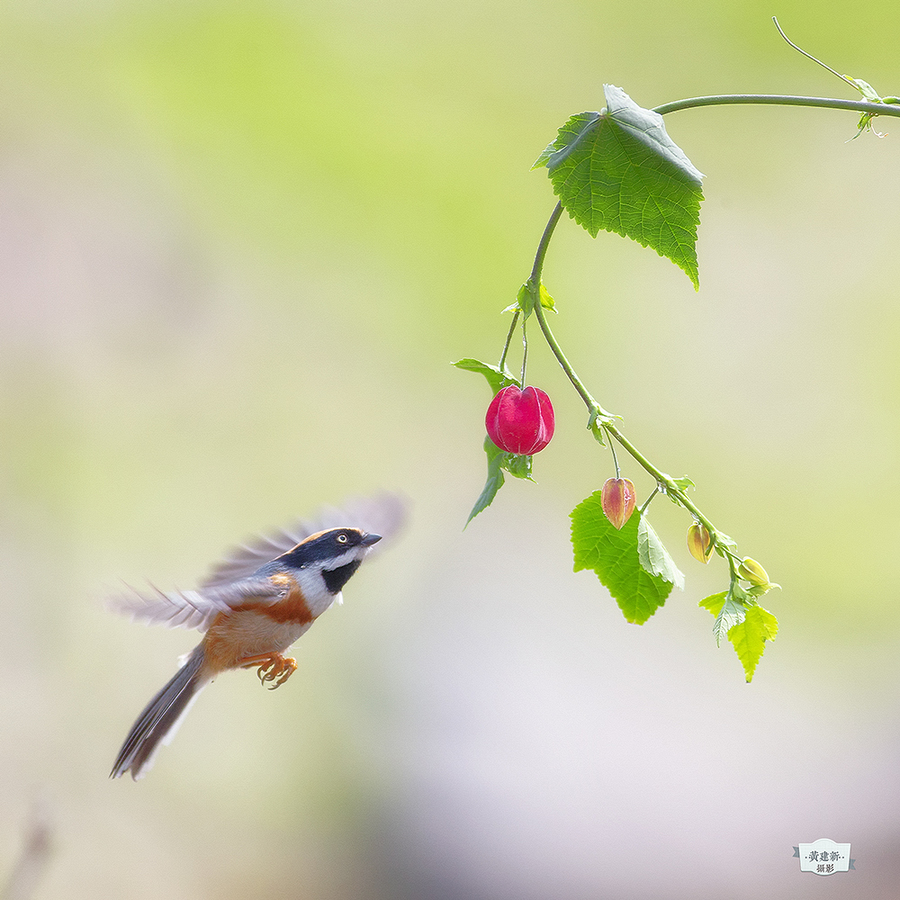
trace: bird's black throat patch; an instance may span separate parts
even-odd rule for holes
[[[361,564],[362,560],[354,560],[347,564],[331,570],[325,569],[322,572],[322,576],[328,591],[333,594],[339,593]]]

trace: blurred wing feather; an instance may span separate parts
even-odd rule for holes
[[[149,591],[139,591],[133,589],[131,593],[114,598],[112,604],[119,611],[131,616],[135,620],[151,624],[206,630],[217,615],[249,601],[273,603],[284,596],[286,589],[273,584],[267,578],[255,579],[251,578],[216,587],[207,587],[197,590],[164,592],[152,586]]]
[[[362,498],[349,501],[341,507],[324,507],[311,519],[299,519],[286,528],[267,536],[260,536],[232,550],[224,559],[213,566],[209,574],[200,584],[204,589],[222,586],[252,575],[263,565],[288,551],[311,535],[324,530],[341,527],[356,527],[368,532],[380,534],[385,539],[390,539],[401,529],[407,517],[408,503],[397,494],[386,493],[370,498]],[[378,552],[390,540],[384,540],[374,546],[372,552]]]

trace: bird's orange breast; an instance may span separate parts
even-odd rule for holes
[[[270,577],[273,582],[288,587],[287,594],[275,603],[250,600],[218,614],[204,637],[205,666],[211,674],[240,666],[243,660],[263,654],[283,652],[308,629],[314,618],[296,581],[288,574],[277,574]]]

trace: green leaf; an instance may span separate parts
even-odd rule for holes
[[[696,245],[703,177],[677,145],[668,137],[661,115],[638,106],[619,87],[604,85],[607,106],[603,112],[586,112],[572,117],[560,130],[555,141],[545,149],[533,167],[547,166],[554,191],[571,217],[595,237],[601,229],[614,232],[651,247],[683,269],[697,289],[699,284]]]
[[[684,589],[684,575],[678,568],[655,531],[649,523],[646,516],[640,514],[638,528],[638,553],[641,566],[652,575],[656,575],[678,587],[680,591]]]
[[[488,473],[486,483],[467,520],[466,525],[476,516],[490,505],[499,490],[505,483],[504,470],[514,477],[533,481],[532,474],[532,467],[533,457],[529,455],[520,455],[509,453],[496,446],[490,438],[486,437],[484,443],[484,448],[488,463]]]
[[[543,309],[544,308],[555,312],[555,300],[549,293],[542,282],[539,287],[539,291],[540,303]]]
[[[718,644],[725,633],[732,644],[743,666],[747,682],[751,681],[757,664],[763,653],[766,641],[774,640],[778,631],[778,624],[775,616],[757,604],[752,594],[736,586],[736,590],[714,594],[700,601],[699,605],[709,610],[716,619],[714,630]]]
[[[844,75],[844,78],[852,83],[860,92],[865,100],[872,102],[882,102],[883,98],[878,93],[872,86],[863,80]]]
[[[559,137],[550,143],[541,153],[537,159],[532,165],[531,170],[547,166],[548,162],[558,150],[558,146]]]
[[[516,302],[505,308],[502,312],[513,312],[518,311],[524,313],[527,318],[532,313],[535,302],[539,301],[542,307],[552,311],[556,311],[554,298],[549,293],[543,283],[539,284],[538,292],[534,292],[533,283],[530,279],[522,285],[517,293]]]
[[[525,313],[527,318],[531,311],[531,305],[530,282],[525,282],[518,290],[515,302],[504,308],[503,313],[512,312],[514,313],[519,312]]]
[[[874,103],[884,103],[893,104],[897,102],[897,97],[881,97],[875,89],[864,80],[854,78],[843,74],[842,78],[850,83],[858,89],[865,100]],[[876,131],[872,128],[872,122],[877,114],[868,112],[862,114],[858,122],[858,131],[851,140],[858,138],[865,131],[871,131],[880,137],[886,136]]]
[[[778,624],[775,616],[758,605],[751,605],[746,611],[744,621],[733,626],[728,632],[728,638],[734,647],[743,666],[747,682],[751,681],[758,662],[763,654],[766,641],[774,640],[778,631]]]
[[[700,601],[698,605],[703,608],[707,609],[714,617],[717,617],[723,605],[728,592],[725,591],[709,596]]]
[[[634,516],[618,531],[603,514],[600,491],[595,491],[571,512],[572,527],[571,536],[574,552],[574,570],[591,569],[616,600],[627,621],[642,625],[663,605],[672,588],[670,582],[645,570],[640,561],[638,551],[638,516]]]
[[[486,436],[484,444],[484,449],[487,456],[488,472],[486,483],[467,519],[466,526],[481,512],[489,506],[505,481],[502,469],[503,458],[506,454]]]
[[[532,480],[532,468],[533,456],[529,455],[519,455],[507,452],[503,454],[501,463],[502,467],[514,477],[523,479]]]
[[[738,625],[743,621],[745,614],[745,608],[743,603],[735,599],[729,591],[714,623],[713,632],[717,646],[721,646],[721,640],[726,637],[731,629]]]
[[[687,476],[683,476],[681,477],[672,479],[678,489],[686,493],[690,488],[695,487],[695,483]]]
[[[511,384],[519,385],[519,381],[505,368],[501,370],[499,367],[471,358],[463,358],[452,364],[457,368],[482,374],[487,380],[494,395],[503,388]]]
[[[713,632],[716,639],[717,646],[721,645],[721,640],[727,636],[729,631],[744,620],[747,604],[756,602],[738,585],[734,583],[728,591],[712,595],[700,601],[698,605],[709,610],[715,617]]]
[[[601,446],[606,446],[606,442],[604,436],[604,429],[603,427],[605,419],[596,410],[592,410],[589,416],[587,427]]]
[[[715,533],[715,539],[717,544],[727,547],[733,550],[737,549],[737,544],[735,540],[723,532],[717,530]]]

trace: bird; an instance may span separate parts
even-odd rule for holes
[[[135,781],[146,776],[161,746],[168,743],[200,692],[223,671],[234,669],[256,669],[261,683],[272,690],[284,684],[298,667],[296,661],[283,653],[308,630],[316,618],[336,603],[342,603],[342,590],[383,534],[368,529],[374,522],[385,535],[397,532],[405,517],[405,504],[399,496],[388,494],[349,505],[352,513],[326,508],[314,521],[298,523],[267,538],[244,544],[215,566],[196,590],[164,592],[153,587],[148,591],[133,590],[112,600],[112,605],[137,620],[174,627],[194,628],[206,633],[198,646],[184,657],[177,672],[141,712],[124,741],[109,776],[116,779],[129,772]],[[355,525],[333,524],[343,521],[354,521]]]

